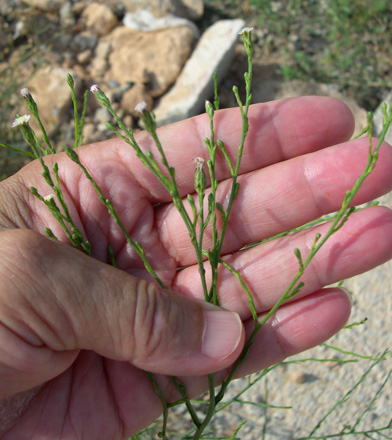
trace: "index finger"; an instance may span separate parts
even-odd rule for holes
[[[249,130],[245,144],[241,164],[240,175],[293,157],[315,151],[348,140],[352,134],[354,125],[353,115],[346,105],[333,97],[309,97],[293,98],[253,105],[249,109]],[[194,192],[194,158],[199,157],[208,160],[208,151],[203,139],[210,136],[210,123],[206,114],[160,128],[158,134],[170,166],[175,167],[177,186],[182,197]],[[105,142],[105,147],[97,150],[97,145],[92,145],[84,151],[83,159],[98,166],[105,157],[113,157],[113,153],[118,156],[153,203],[162,202],[170,202],[171,198],[167,191],[155,177],[140,161],[135,155],[131,147],[118,139]],[[222,140],[230,158],[235,164],[242,131],[242,122],[239,108],[216,111],[214,118],[215,128],[215,139]],[[148,133],[141,132],[134,135],[141,149],[151,151],[159,164],[161,164],[158,150]],[[222,154],[218,154],[215,168],[216,178],[220,180],[230,177],[229,171]],[[95,149],[95,153],[90,155],[90,148]]]

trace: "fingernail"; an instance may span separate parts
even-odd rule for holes
[[[238,314],[224,311],[204,311],[205,321],[205,326],[202,341],[202,353],[207,356],[216,359],[224,359],[234,352],[238,346],[241,340],[243,328],[241,320]]]
[[[353,296],[351,291],[344,287],[340,287],[340,289],[344,291],[348,297],[350,301],[351,305],[353,305]]]

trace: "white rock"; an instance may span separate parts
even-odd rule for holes
[[[244,21],[240,19],[234,20],[223,20],[219,21],[206,30],[202,36],[190,59],[186,63],[181,73],[172,89],[161,99],[158,105],[154,110],[158,124],[161,125],[181,120],[199,113],[203,110],[206,99],[211,97],[213,90],[213,73],[217,72],[218,78],[222,78],[227,70],[232,60],[236,43],[237,43],[239,31],[244,27]]]
[[[135,12],[141,9],[148,10],[157,17],[162,17],[168,14],[177,15],[175,16],[187,18],[191,20],[197,20],[203,15],[204,9],[203,0],[122,0],[122,2],[129,12]]]
[[[161,17],[155,17],[151,12],[147,10],[142,9],[132,13],[127,11],[123,19],[123,24],[127,27],[134,30],[147,32],[157,30],[186,25],[190,27],[194,34],[195,38],[199,38],[199,32],[197,26],[192,22],[190,20],[172,15],[168,15]]]

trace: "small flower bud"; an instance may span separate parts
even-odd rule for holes
[[[206,112],[210,119],[212,118],[214,114],[214,110],[213,106],[210,101],[206,100],[205,102],[205,106]]]
[[[206,175],[203,168],[205,161],[202,157],[197,157],[193,160],[195,165],[194,185],[195,189],[198,194],[203,194],[206,187]]]
[[[94,84],[90,87],[90,92],[94,94],[95,97],[98,101],[101,104],[110,111],[111,106],[110,102],[108,98],[105,94],[99,87],[98,85]]]
[[[156,125],[155,117],[154,113],[150,112],[148,108],[148,104],[144,101],[142,101],[135,106],[135,111],[139,113],[140,120],[142,124],[142,125],[146,130],[149,133],[154,136],[156,136],[155,135]]]
[[[29,97],[31,95],[29,89],[27,88],[22,88],[20,91],[22,97],[25,98]]]
[[[43,197],[44,201],[49,202],[53,200],[54,199],[54,195],[53,194],[49,194],[49,195]]]
[[[20,91],[21,95],[25,100],[27,106],[29,110],[33,115],[35,117],[39,116],[38,115],[38,109],[36,104],[28,88],[22,88]]]
[[[73,161],[77,163],[79,163],[79,157],[77,153],[71,148],[68,146],[66,146],[65,149],[65,151],[68,157]]]

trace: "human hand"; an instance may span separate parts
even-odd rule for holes
[[[0,185],[0,378],[0,439],[81,437],[105,439],[126,438],[152,422],[162,411],[161,403],[143,369],[152,372],[169,402],[179,398],[165,375],[178,375],[191,396],[205,390],[207,373],[218,371],[217,378],[223,378],[239,354],[253,324],[246,297],[230,274],[221,272],[218,296],[222,307],[234,314],[194,300],[203,298],[198,272],[186,229],[166,192],[134,155],[130,147],[117,139],[77,149],[79,156],[107,197],[111,199],[132,238],[142,243],[148,259],[164,283],[170,287],[169,292],[142,281],[152,280],[78,167],[63,154],[56,155],[63,187],[74,221],[92,243],[93,259],[70,247],[40,235],[46,225],[65,243],[66,238],[43,204],[33,197],[28,188],[34,186],[45,196],[48,190],[40,174],[39,164],[34,162]],[[368,150],[367,140],[348,142],[353,126],[352,116],[343,104],[328,98],[315,97],[287,100],[252,106],[249,113],[250,127],[242,162],[240,188],[229,224],[224,249],[225,259],[239,270],[253,293],[257,311],[262,317],[280,297],[299,266],[292,249],[309,249],[317,232],[324,233],[328,226],[323,225],[243,251],[238,250],[245,245],[294,227],[338,209],[347,189],[351,188],[365,166]],[[305,286],[295,300],[282,306],[260,332],[238,376],[264,368],[328,339],[346,323],[350,312],[350,300],[342,289],[322,287],[367,270],[392,258],[392,213],[385,207],[371,207],[352,215],[342,230],[332,236],[313,261],[304,276]],[[205,115],[160,129],[160,137],[170,164],[175,167],[178,185],[183,196],[193,192],[194,157],[207,157],[203,140],[209,133],[209,121]],[[363,203],[392,190],[392,149],[385,143],[375,169],[355,198],[355,203]],[[237,108],[216,113],[217,135],[234,158],[241,133],[241,122]],[[106,265],[108,243],[113,247],[119,269]],[[142,147],[155,152],[152,143],[145,133],[138,133],[138,141]],[[229,177],[222,160],[216,168],[219,181]],[[218,197],[224,202],[225,186],[222,182]],[[210,244],[206,233],[205,249]]]

